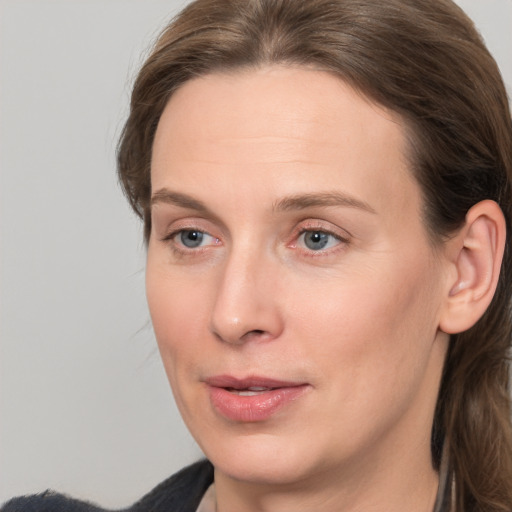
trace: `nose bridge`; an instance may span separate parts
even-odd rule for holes
[[[276,265],[270,256],[261,250],[256,250],[248,244],[232,248],[221,272],[212,311],[211,328],[217,337],[224,341],[232,343],[242,343],[252,337],[269,339],[278,336],[282,327],[276,297],[272,295],[273,291],[272,282],[275,278]]]

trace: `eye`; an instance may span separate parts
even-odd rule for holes
[[[184,229],[174,234],[174,240],[178,243],[189,249],[193,249],[207,245],[213,245],[219,241],[207,233],[194,229]]]
[[[340,237],[328,232],[320,230],[305,230],[299,235],[298,244],[312,251],[319,251],[332,248],[338,245],[342,240]]]

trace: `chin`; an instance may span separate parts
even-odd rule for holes
[[[301,471],[297,466],[289,461],[278,460],[274,457],[270,458],[260,459],[260,462],[243,460],[235,460],[226,461],[222,460],[219,464],[213,463],[215,470],[220,472],[232,479],[238,481],[258,485],[287,486],[303,480],[306,472]]]
[[[315,465],[308,462],[303,449],[305,441],[301,443],[286,443],[279,436],[263,435],[251,435],[236,439],[231,438],[227,443],[216,443],[211,451],[206,446],[204,452],[214,466],[216,470],[235,480],[262,485],[289,485],[302,480],[309,474]]]

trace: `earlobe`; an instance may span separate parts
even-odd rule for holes
[[[447,243],[451,246],[452,256],[453,276],[448,288],[449,290],[440,319],[440,329],[449,334],[461,333],[473,326],[484,313],[493,298],[497,284],[505,245],[506,227],[504,216],[499,206],[494,201],[486,200],[475,204],[467,213],[465,224],[456,236]]]

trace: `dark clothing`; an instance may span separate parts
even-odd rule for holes
[[[122,512],[195,512],[205,492],[213,481],[213,467],[209,461],[203,460],[183,469],[160,484],[150,492],[130,507],[122,510]],[[15,498],[9,501],[1,508],[0,512],[106,512],[106,509],[50,491],[41,494]]]
[[[150,492],[130,507],[118,511],[120,512],[195,512],[204,494],[213,481],[213,467],[209,461],[203,460],[183,469],[160,484]],[[107,512],[106,509],[50,491],[46,491],[42,494],[15,498],[6,503],[0,510],[0,512]],[[450,508],[450,486],[441,485],[434,512],[448,512]]]

